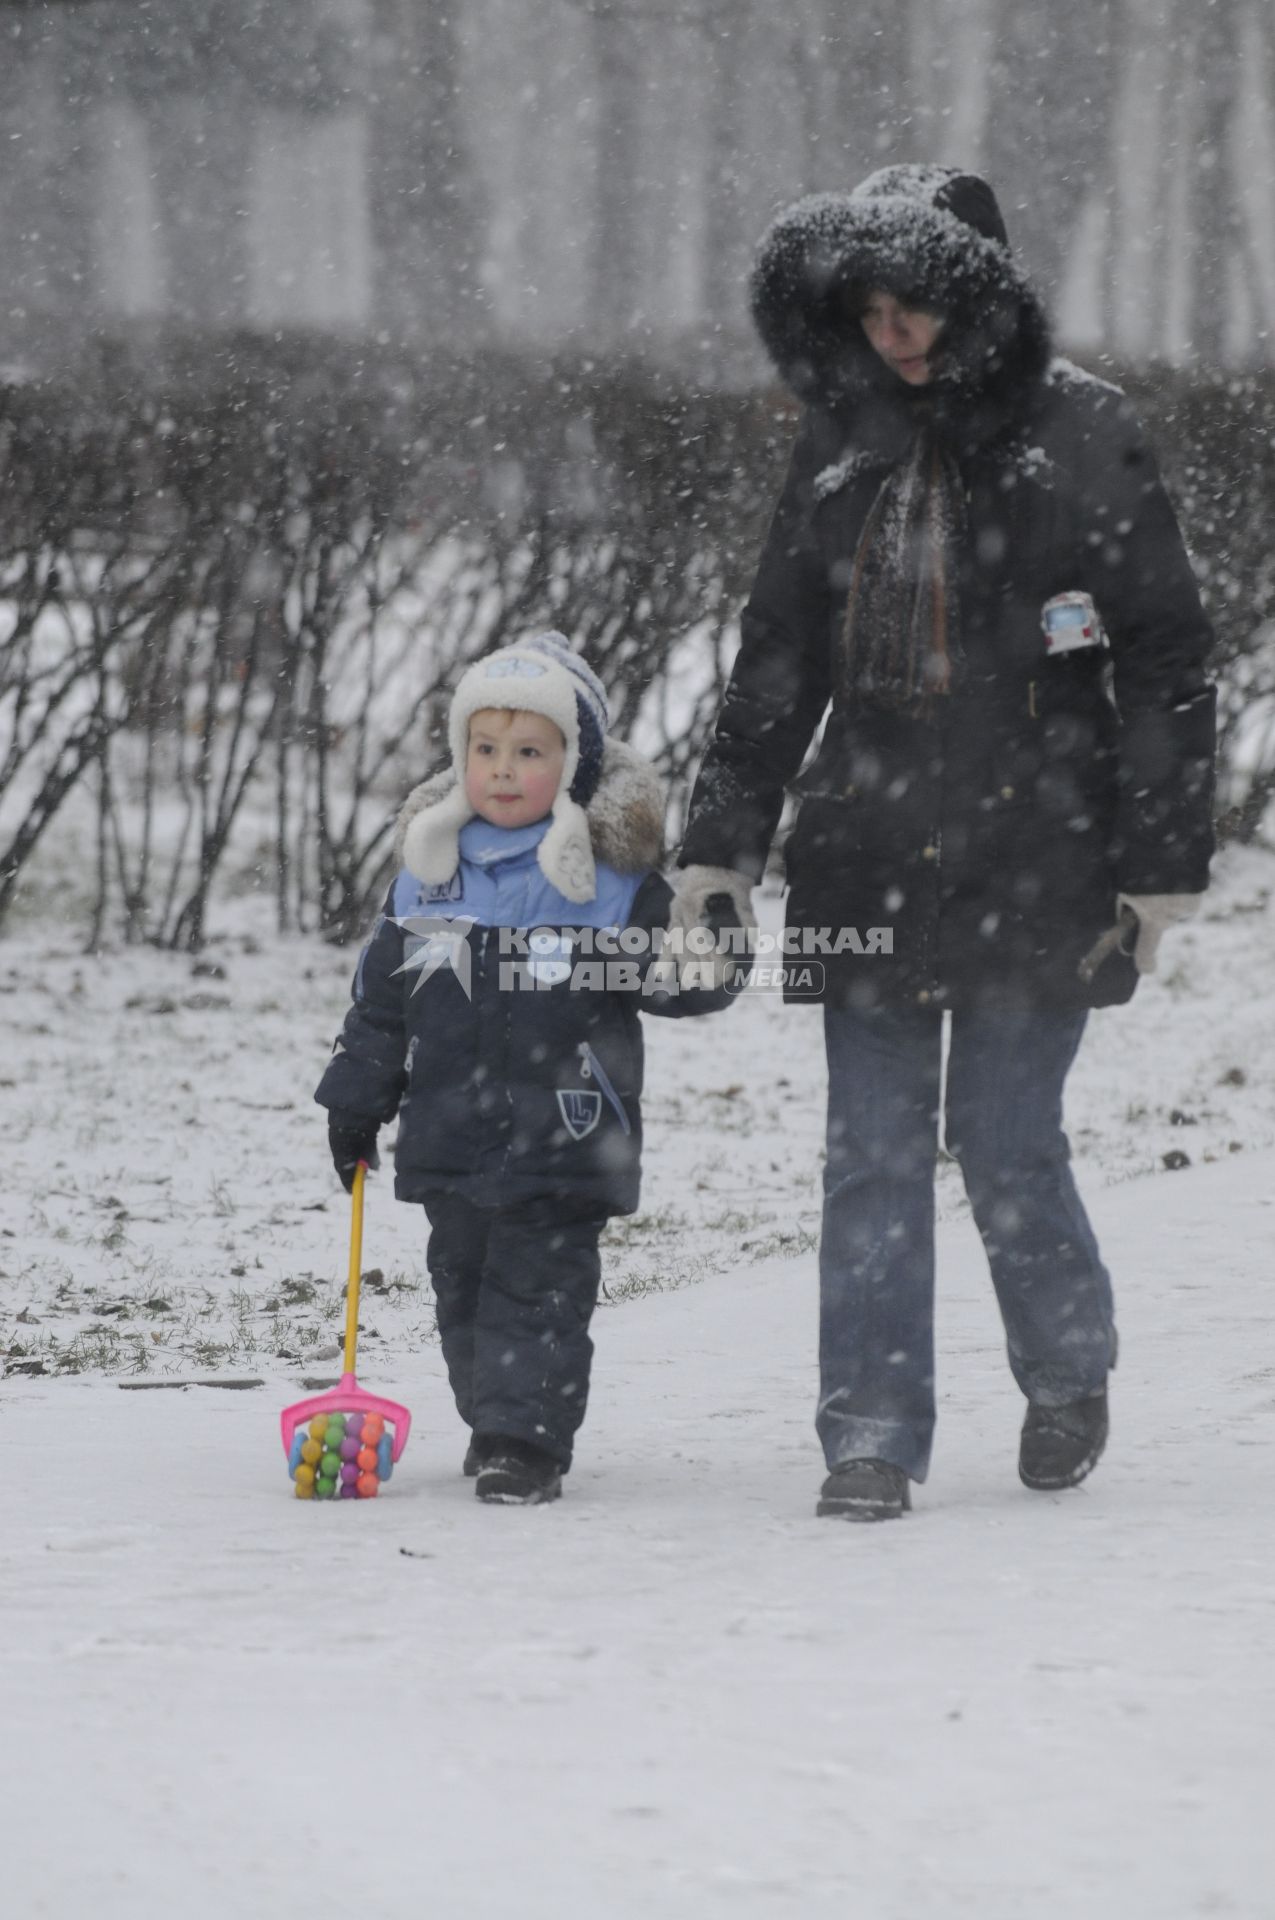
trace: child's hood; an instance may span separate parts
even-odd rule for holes
[[[664,792],[657,773],[629,744],[607,737],[599,784],[584,813],[594,858],[620,873],[643,873],[660,865],[663,851]],[[409,825],[420,814],[439,805],[455,793],[459,783],[455,767],[447,767],[412,790],[402,806],[397,820],[394,853],[396,866],[404,865],[404,842]]]

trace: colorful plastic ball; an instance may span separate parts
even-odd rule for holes
[[[342,1484],[339,1491],[341,1499],[353,1499],[358,1497],[358,1488],[353,1484]]]
[[[357,1461],[361,1470],[365,1472],[374,1472],[378,1461],[376,1453],[371,1447],[364,1447],[357,1453]]]
[[[368,1414],[363,1426],[362,1436],[365,1440],[378,1439],[385,1429],[385,1422],[383,1416],[376,1414]]]
[[[359,1476],[359,1469],[356,1463],[348,1460],[340,1469],[340,1478],[343,1484],[356,1484]]]
[[[317,1415],[311,1421],[309,1427],[310,1438],[322,1440],[327,1428],[328,1420],[326,1415]]]
[[[315,1482],[313,1492],[315,1497],[321,1499],[333,1498],[334,1486],[331,1480],[320,1479]]]
[[[359,1452],[359,1442],[357,1438],[347,1435],[341,1442],[339,1450],[342,1459],[347,1462],[355,1459]]]
[[[300,1499],[312,1499],[315,1495],[314,1485],[298,1480],[295,1487],[295,1496]]]
[[[360,1498],[371,1498],[376,1497],[379,1487],[379,1481],[377,1475],[373,1472],[362,1472],[359,1477],[357,1483],[357,1491]]]
[[[315,1469],[313,1465],[303,1462],[296,1467],[294,1478],[297,1484],[312,1487],[316,1477]]]
[[[330,1443],[336,1440],[344,1434],[346,1425],[346,1415],[339,1413],[334,1413],[328,1416],[326,1437]]]
[[[321,1457],[323,1450],[321,1442],[314,1439],[307,1439],[301,1449],[301,1459],[312,1465],[318,1462]]]
[[[321,1478],[330,1482],[337,1477],[341,1463],[338,1454],[329,1454],[324,1456],[319,1466],[318,1471]]]

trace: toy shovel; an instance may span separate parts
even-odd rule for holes
[[[367,1162],[359,1160],[353,1183],[347,1306],[342,1379],[335,1388],[287,1407],[281,1414],[282,1442],[298,1498],[374,1498],[390,1475],[407,1444],[412,1416],[404,1406],[362,1389],[355,1378],[361,1269],[364,1190]]]

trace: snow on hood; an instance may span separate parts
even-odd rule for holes
[[[759,334],[780,375],[799,397],[828,404],[896,388],[899,382],[869,346],[857,321],[847,318],[837,298],[849,286],[878,287],[945,317],[944,353],[932,389],[1001,398],[1042,377],[1050,359],[1049,326],[1040,302],[1009,250],[1003,219],[991,188],[976,175],[936,166],[891,166],[871,176],[850,194],[819,194],[803,199],[780,214],[760,243],[751,282],[752,310]]]

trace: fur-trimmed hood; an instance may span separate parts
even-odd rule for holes
[[[1041,303],[1010,253],[1000,212],[990,187],[977,176],[941,167],[899,166],[880,170],[848,195],[822,194],[795,203],[774,222],[759,247],[751,284],[752,311],[759,334],[782,379],[801,398],[834,410],[873,400],[886,411],[913,411],[918,401],[963,424],[980,440],[1020,408],[1025,392],[1043,377],[1050,360],[1050,328]],[[933,381],[923,389],[905,389],[873,350],[858,324],[847,319],[838,297],[848,286],[877,287],[946,317],[942,356]]]
[[[662,864],[665,795],[655,770],[629,744],[607,737],[598,786],[585,812],[594,857],[622,874],[643,873]],[[419,817],[453,796],[458,784],[456,769],[449,766],[412,790],[400,810],[396,828],[394,853],[397,866],[405,865],[404,849],[408,828]],[[555,874],[547,875],[557,885]]]

